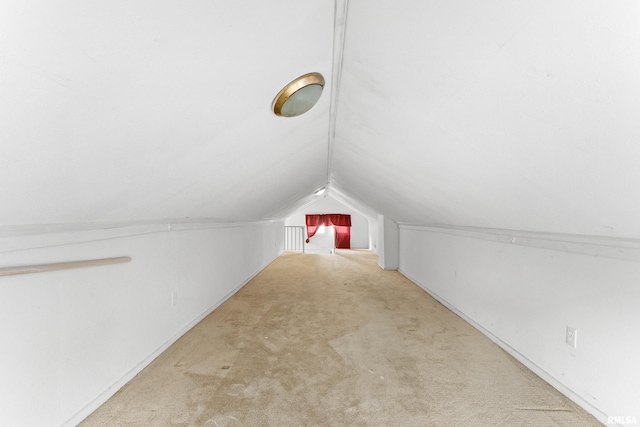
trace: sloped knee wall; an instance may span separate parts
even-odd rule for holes
[[[64,240],[73,240],[73,234],[60,239],[60,246],[9,251],[2,254],[1,267],[125,256],[132,256],[131,263],[16,276],[0,277],[0,335],[3,341],[0,357],[0,401],[2,405],[0,425],[41,426],[74,425],[90,413],[183,333],[237,290],[281,253],[283,248],[283,222],[189,225],[181,230],[168,226],[164,232],[154,232],[65,245]]]
[[[640,299],[640,249],[635,242],[602,238],[577,238],[529,234],[525,236],[494,233],[400,226],[400,271],[405,275],[467,320],[557,388],[606,423],[609,416],[640,416],[637,359],[640,349],[637,330],[640,320],[637,304]],[[575,349],[564,343],[567,324],[578,330],[578,341]]]

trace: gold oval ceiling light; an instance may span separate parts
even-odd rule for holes
[[[273,112],[278,116],[285,117],[294,117],[303,114],[312,108],[317,102],[321,95],[325,81],[322,74],[313,72],[315,73],[309,73],[299,77],[284,87],[275,98],[272,105]]]

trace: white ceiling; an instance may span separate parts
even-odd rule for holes
[[[313,191],[328,182],[334,197],[405,223],[442,224],[640,238],[640,1],[498,1],[336,0],[241,0],[233,2],[194,0],[189,2],[136,0],[100,2],[3,0],[0,5],[0,226],[196,218],[231,220],[281,218],[309,201]],[[278,118],[269,111],[274,96],[289,80],[311,71],[322,72],[327,82],[322,99],[309,113],[295,118]]]

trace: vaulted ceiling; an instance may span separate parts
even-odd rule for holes
[[[200,218],[230,220],[280,218],[309,201],[314,190],[327,184],[333,196],[402,223],[439,224],[640,238],[640,4],[634,0],[541,1],[289,0],[189,1],[114,0],[109,2],[4,0],[0,6],[0,226]],[[295,118],[277,118],[270,109],[273,98],[286,83],[312,70],[325,75],[325,93],[312,111]]]

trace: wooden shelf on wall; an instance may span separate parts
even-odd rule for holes
[[[33,265],[28,266],[8,267],[0,268],[0,276],[5,276],[25,274],[44,272],[78,268],[94,266],[110,265],[113,264],[126,263],[131,261],[131,257],[126,256],[124,257],[119,257],[100,259],[78,261],[58,263]]]

